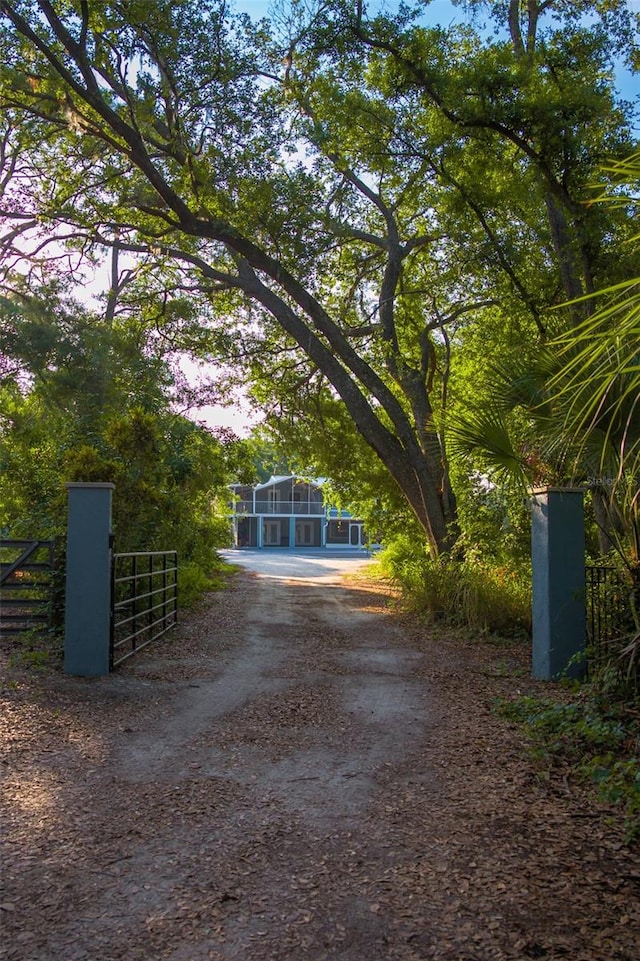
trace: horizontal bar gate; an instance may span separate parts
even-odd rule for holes
[[[44,631],[49,625],[51,609],[51,599],[54,559],[54,542],[50,540],[16,540],[0,539],[0,633],[4,636],[19,635],[32,630]]]
[[[159,637],[177,623],[177,551],[145,552],[117,553],[112,555],[112,604],[110,660],[112,669]]]

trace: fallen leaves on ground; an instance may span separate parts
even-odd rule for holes
[[[247,632],[257,589],[255,579],[242,572],[226,592],[212,595],[173,632],[107,679],[86,680],[7,667],[2,690],[3,830],[2,957],[10,961],[229,961],[330,961],[525,961],[538,958],[577,961],[638,961],[640,869],[614,811],[597,804],[583,785],[539,774],[519,729],[491,711],[494,699],[541,689],[528,678],[526,649],[424,625],[393,611],[383,585],[356,581],[340,595],[343,617],[323,618],[316,590],[291,585],[273,597],[272,626],[282,656],[266,667],[255,691],[209,723],[204,694],[252,679],[234,675],[250,640],[258,657],[269,636]],[[348,692],[362,684],[363,671],[372,690],[387,677],[411,706],[418,696],[424,706],[398,728],[390,704],[373,705],[369,720],[361,697],[350,704]],[[193,725],[172,740],[173,720],[185,714]]]

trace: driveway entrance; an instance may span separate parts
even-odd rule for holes
[[[340,582],[341,571],[362,574],[364,558],[258,551],[231,555],[242,567],[227,590],[211,595],[196,612],[182,616],[179,627],[108,677],[92,680],[49,674],[10,673],[0,693],[5,756],[1,817],[4,837],[1,958],[5,961],[454,961],[527,961],[534,958],[636,961],[637,864],[622,838],[575,785],[540,781],[518,729],[492,713],[491,702],[530,685],[516,650],[401,618],[391,592],[359,577]]]

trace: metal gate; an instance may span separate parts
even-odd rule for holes
[[[54,542],[50,540],[13,540],[0,539],[0,635],[5,636],[18,635],[35,630],[44,631],[49,624],[50,618],[54,560]]]
[[[633,588],[630,578],[613,566],[595,565],[587,565],[586,573],[587,644],[589,659],[592,663],[602,663],[616,658],[620,653],[633,629],[633,619],[631,607],[631,595]]]
[[[112,556],[112,604],[110,661],[112,669],[159,637],[177,623],[177,551],[155,552],[145,552],[117,553]]]

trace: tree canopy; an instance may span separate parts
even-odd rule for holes
[[[314,416],[313,397],[339,398],[359,434],[384,465],[414,513],[435,555],[454,546],[459,533],[447,452],[447,428],[452,382],[462,403],[465,384],[451,380],[453,360],[471,329],[485,340],[488,363],[508,331],[517,331],[514,349],[533,356],[551,335],[581,325],[593,310],[590,296],[598,287],[629,278],[633,254],[622,242],[631,234],[629,211],[588,203],[604,158],[621,158],[633,150],[632,108],[616,98],[613,73],[616,57],[638,66],[637,18],[624,1],[470,3],[497,26],[495,35],[468,27],[428,28],[406,10],[368,17],[362,4],[341,1],[284,8],[275,27],[232,16],[218,0],[90,3],[85,0],[0,0],[0,102],[3,112],[1,168],[7,289],[36,277],[49,248],[63,267],[113,245],[148,262],[145,290],[165,331],[195,343],[200,351],[235,361],[263,396],[302,416]]]
[[[229,527],[222,519],[228,500],[227,483],[250,466],[243,442],[193,422],[177,409],[183,390],[166,355],[150,341],[143,324],[134,324],[125,311],[121,316],[114,291],[102,312],[88,309],[57,284],[34,293],[16,288],[13,299],[0,298],[0,530],[3,537],[55,538],[64,534],[66,509],[66,481],[108,481],[116,483],[112,523],[118,551],[175,549],[179,552],[183,602],[204,585],[216,562],[215,549],[228,543]],[[123,282],[113,250],[113,273]]]

